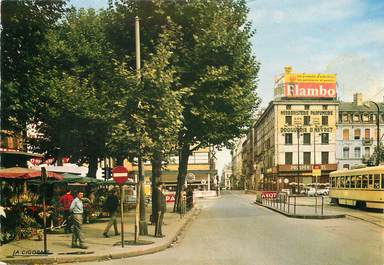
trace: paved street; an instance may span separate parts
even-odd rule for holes
[[[245,195],[239,192],[226,192],[221,198],[201,201],[202,211],[189,228],[180,243],[167,250],[154,254],[121,260],[112,260],[103,264],[189,264],[266,264],[271,265],[286,264],[327,264],[382,265],[384,261],[383,229],[375,225],[356,219],[349,218],[322,220],[305,220],[289,218],[253,204],[254,195]]]

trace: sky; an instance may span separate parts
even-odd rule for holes
[[[384,91],[384,0],[248,0],[249,18],[256,32],[251,40],[255,57],[261,65],[257,91],[262,100],[261,106],[265,107],[273,98],[274,77],[284,72],[284,66],[291,65],[294,72],[305,73],[337,73],[337,91],[339,99],[350,102],[354,93],[361,92],[366,100],[383,101]],[[72,0],[71,3],[78,7],[90,7],[98,9],[107,6],[107,0]],[[216,153],[218,173],[221,174],[223,166],[231,160],[228,150]]]

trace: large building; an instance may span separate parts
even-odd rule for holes
[[[236,189],[240,188],[244,188],[244,181],[245,177],[243,174],[242,176],[243,172],[242,166],[243,166],[242,152],[243,144],[245,140],[245,137],[241,137],[243,138],[238,139],[234,147],[231,151],[232,159],[232,175],[233,177],[231,182],[232,186],[232,188]]]
[[[364,102],[363,96],[360,92],[354,95],[354,102],[340,102],[339,109],[337,129],[337,148],[336,157],[339,169],[346,168],[348,169],[366,164],[373,165],[376,163],[373,154],[377,144],[378,124],[379,126],[379,141],[384,130],[384,114],[380,111],[384,110],[384,104],[382,103],[375,104],[374,102]],[[379,116],[379,123],[377,123],[377,119]]]
[[[187,174],[186,179],[186,184],[197,190],[213,190],[217,182],[217,171],[215,168],[215,159],[213,155],[213,148],[207,148],[203,148],[193,151],[189,157]],[[177,179],[179,163],[179,156],[171,156],[168,163],[164,165],[161,174],[161,180],[169,191],[175,190],[177,185]],[[149,187],[152,173],[152,167],[150,162],[146,162],[144,165],[145,184]],[[138,170],[136,165],[132,168],[136,176]],[[126,160],[124,166],[128,168],[129,164]]]
[[[256,189],[264,189],[279,190],[285,188],[297,189],[300,185],[318,182],[323,183],[328,182],[329,173],[337,168],[336,159],[336,128],[338,105],[336,98],[336,76],[332,74],[302,74],[293,73],[291,68],[287,67],[284,74],[278,77],[275,84],[275,98],[256,121],[248,134],[243,146],[243,174],[246,174],[245,179],[254,179]],[[315,165],[321,169],[320,176],[313,176],[312,171]]]

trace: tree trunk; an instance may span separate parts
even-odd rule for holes
[[[98,167],[98,158],[94,156],[91,156],[89,159],[89,166],[88,173],[88,177],[96,178],[96,174]]]
[[[139,194],[136,195],[141,197],[139,201],[140,205],[139,209],[140,213],[139,232],[140,235],[148,235],[148,230],[146,221],[145,204],[145,192],[144,188],[145,184],[144,183],[145,181],[143,171],[143,164],[141,154],[139,154],[138,160],[139,180],[140,190]]]
[[[151,161],[152,167],[151,191],[152,197],[152,208],[151,223],[155,223],[155,218],[157,211],[156,204],[154,196],[154,191],[156,188],[156,184],[160,181],[161,173],[162,160],[160,154],[158,153],[157,152],[154,156],[153,160]]]
[[[181,193],[185,182],[188,166],[188,161],[190,153],[190,144],[184,144],[183,142],[181,149],[179,157],[179,167],[177,181],[177,187],[176,191],[174,208],[174,212],[180,212],[181,208]]]

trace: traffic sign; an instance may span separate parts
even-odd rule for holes
[[[128,170],[123,166],[116,166],[118,167],[114,167],[112,171],[112,175],[113,179],[117,184],[122,185],[128,180]]]
[[[312,174],[314,176],[321,176],[321,166],[319,165],[313,165]]]

